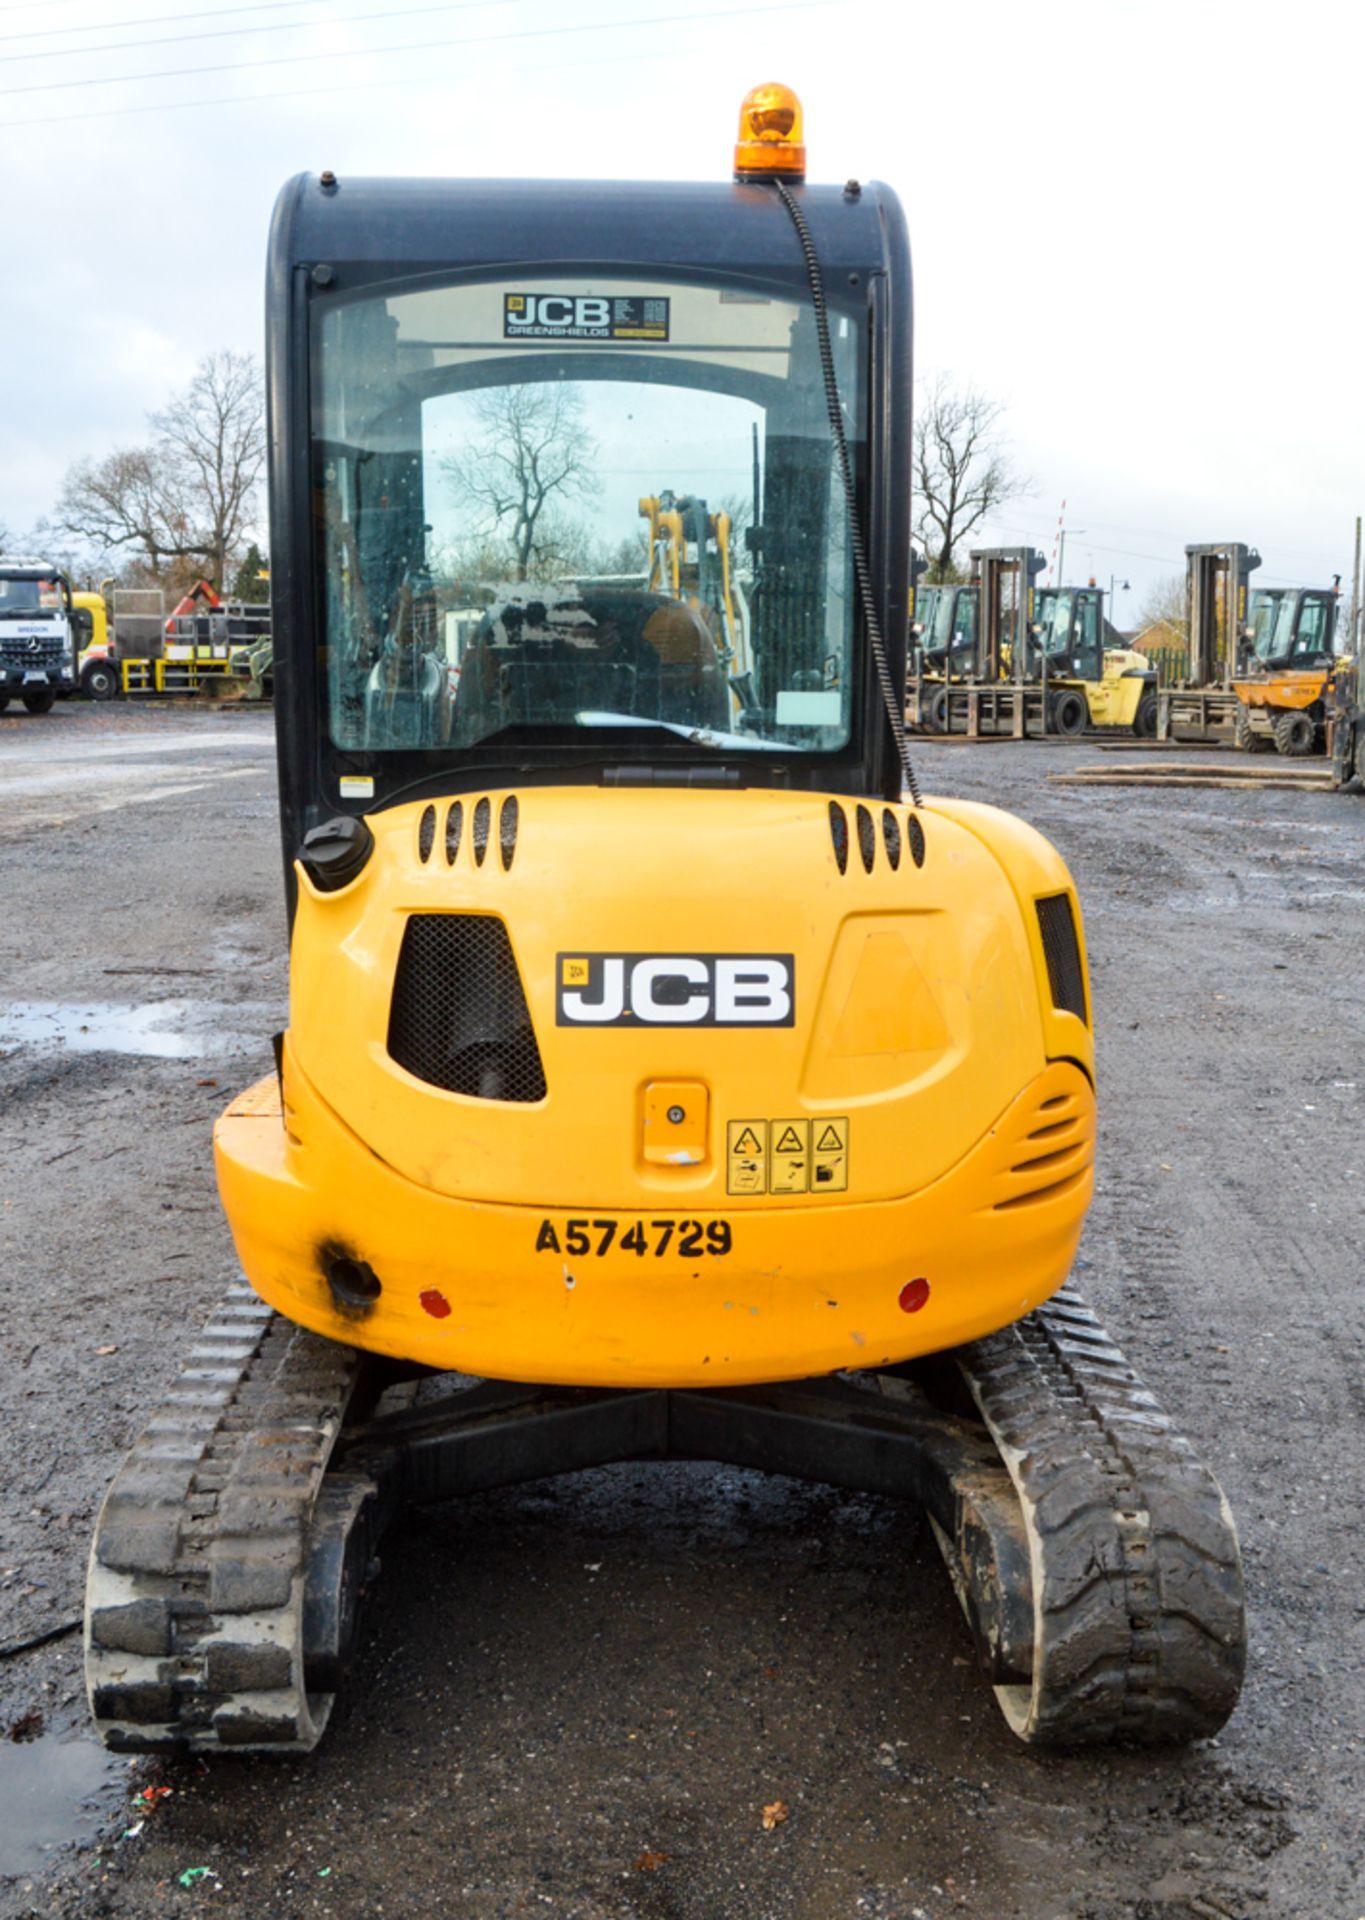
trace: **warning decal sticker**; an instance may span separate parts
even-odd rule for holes
[[[804,1192],[808,1190],[809,1146],[810,1123],[805,1120],[775,1120],[772,1124],[772,1163],[770,1173],[769,1191],[775,1194]]]
[[[812,1122],[814,1138],[811,1163],[811,1191],[845,1192],[848,1184],[848,1119],[842,1118]]]
[[[770,1194],[780,1196],[822,1192],[841,1193],[848,1190],[848,1117],[812,1120],[801,1118],[747,1119],[727,1123],[727,1191],[732,1194]]]
[[[767,1149],[768,1123],[764,1120],[730,1121],[727,1130],[727,1190],[732,1194],[761,1194],[767,1191]]]
[[[666,342],[669,338],[670,299],[664,296],[643,296],[574,294],[553,292],[521,292],[504,294],[504,339],[563,339],[616,342]]]

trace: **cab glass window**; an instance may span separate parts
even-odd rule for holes
[[[1295,653],[1310,656],[1318,655],[1328,651],[1325,639],[1327,609],[1323,601],[1315,599],[1305,599],[1300,606],[1299,617],[1294,649]]]
[[[539,277],[434,286],[334,306],[315,316],[313,451],[328,732],[341,750],[467,753],[486,743],[545,745],[635,732],[686,750],[831,752],[849,740],[853,686],[854,591],[843,496],[809,304],[724,287],[599,277],[558,280]],[[851,319],[830,316],[844,425],[856,467],[862,433],[860,336]]]

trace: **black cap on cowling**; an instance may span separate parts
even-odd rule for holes
[[[299,859],[313,885],[322,892],[340,890],[357,877],[366,865],[374,846],[374,837],[364,819],[339,815],[311,829],[304,837]]]

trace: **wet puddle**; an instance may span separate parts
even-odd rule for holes
[[[56,1849],[92,1841],[116,1809],[127,1766],[88,1736],[47,1734],[25,1744],[0,1739],[0,1879],[40,1872]]]
[[[205,1011],[184,1001],[170,1000],[138,1005],[104,1002],[81,1004],[33,1001],[12,1002],[0,1016],[0,1047],[21,1043],[60,1047],[73,1051],[98,1051],[147,1057],[190,1059],[239,1050],[247,1036],[221,1032],[187,1032]]]

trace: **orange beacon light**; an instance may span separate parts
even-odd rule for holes
[[[794,90],[775,82],[753,88],[742,103],[734,162],[734,174],[737,179],[761,179],[781,176],[798,183],[805,180],[806,166],[802,107]]]

